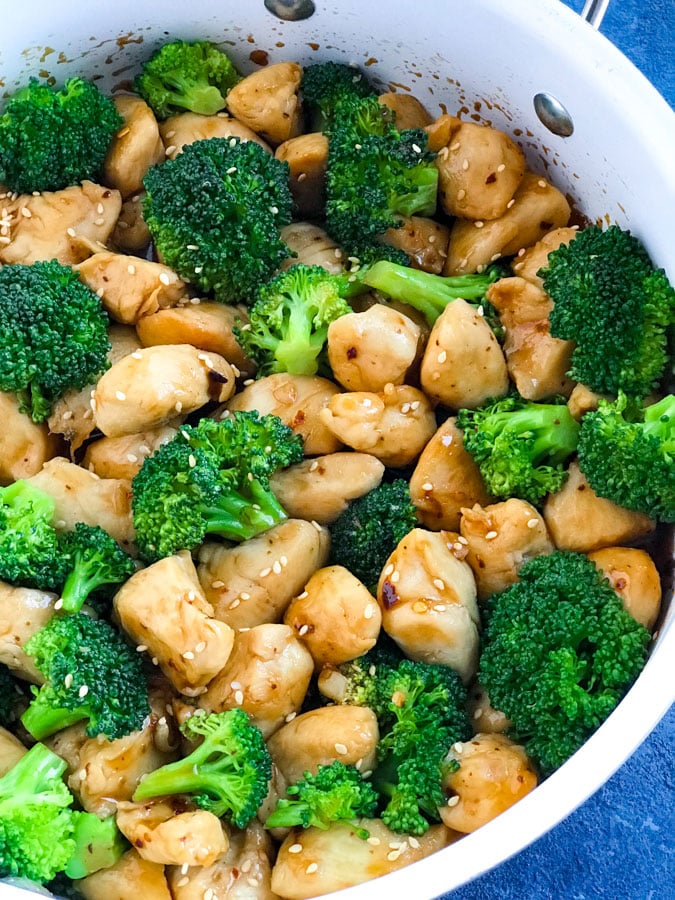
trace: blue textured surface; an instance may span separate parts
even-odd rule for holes
[[[470,884],[446,895],[447,900],[593,900],[675,900],[675,707],[671,709],[650,737],[598,793],[547,835],[515,857]],[[675,0],[612,0],[600,31],[623,52],[675,108]],[[584,2],[572,0],[567,4],[579,12]]]

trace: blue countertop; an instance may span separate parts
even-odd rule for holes
[[[556,828],[515,857],[470,884],[446,895],[445,900],[590,900],[675,900],[675,707],[671,709],[649,738],[603,788]],[[657,88],[671,105],[675,108],[675,0],[612,0],[600,29]],[[568,5],[579,12],[584,2],[569,0]]]

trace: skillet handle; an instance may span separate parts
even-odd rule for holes
[[[610,0],[586,0],[585,4],[580,14],[580,16],[592,26],[597,31],[600,26],[609,5]]]

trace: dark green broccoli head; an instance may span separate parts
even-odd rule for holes
[[[0,579],[10,583],[42,590],[59,590],[66,576],[67,569],[60,551],[58,536],[52,524],[56,504],[52,497],[24,480],[20,480],[5,488],[0,488]]]
[[[639,398],[644,397],[656,386],[664,371],[668,356],[666,330],[675,318],[675,292],[663,270],[655,268],[640,241],[629,232],[613,225],[604,231],[599,227],[592,226],[580,232],[574,240],[549,254],[547,267],[539,273],[554,305],[549,317],[552,336],[577,342],[572,357],[570,375],[596,392],[616,394],[620,391]]]
[[[135,79],[134,87],[152,109],[158,119],[164,119],[174,114],[187,110],[204,115],[214,115],[225,107],[227,93],[241,79],[229,58],[214,44],[207,41],[188,42],[177,40],[163,45],[144,63],[141,74]]]
[[[675,396],[671,394],[654,404],[643,408],[629,402],[624,393],[614,402],[601,400],[598,410],[586,413],[582,420],[579,437],[578,456],[580,468],[596,493],[625,508],[641,512],[665,522],[675,522]]]
[[[266,280],[291,252],[280,237],[280,229],[291,222],[292,200],[290,191],[288,165],[276,159],[255,142],[216,137],[188,144],[177,157],[150,169],[144,179],[146,194],[143,203],[144,217],[161,258],[185,279],[224,302],[250,301],[259,284]]]
[[[66,533],[60,539],[60,551],[64,559],[63,563],[69,571],[61,592],[62,606],[66,612],[78,612],[91,594],[105,586],[120,584],[136,571],[135,561],[124,552],[112,537],[101,527],[88,525],[80,522],[76,524],[74,530]]]
[[[87,179],[96,180],[115,132],[122,126],[123,120],[112,101],[92,83],[79,78],[70,78],[59,91],[32,78],[28,85],[11,96],[0,119],[0,179],[13,191],[24,193],[59,190]]]
[[[375,96],[374,90],[361,70],[353,66],[329,61],[306,66],[303,70],[301,89],[304,105],[309,112],[313,131],[323,131],[329,128],[339,104],[345,100],[361,98],[368,96]]]
[[[52,260],[28,265],[17,264],[7,265],[0,269],[0,390],[16,392],[21,410],[30,414],[34,421],[41,422],[49,416],[55,401],[70,389],[80,389],[94,382],[110,365],[107,355],[110,349],[107,331],[108,321],[99,297],[83,283],[71,268]]]
[[[560,551],[528,561],[519,571],[519,582],[487,600],[479,677],[494,706],[503,711],[512,723],[508,733],[524,747],[546,776],[573,754],[610,714],[636,678],[645,662],[649,632],[631,617],[605,577],[585,555]]]

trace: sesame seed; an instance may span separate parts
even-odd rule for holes
[[[309,627],[306,623],[299,628],[298,633],[299,636],[303,636],[307,634],[309,631]]]
[[[196,465],[196,459],[194,455],[190,454],[188,458],[189,467],[193,469]]]
[[[527,528],[532,529],[536,528],[540,521],[536,518],[532,518],[527,521]]]
[[[155,656],[154,655],[151,659],[151,661],[154,666],[158,666],[159,662],[158,658]]]
[[[387,860],[392,862],[398,860],[401,854],[401,850],[396,849],[398,850],[393,850],[388,853],[387,856]]]
[[[420,842],[412,835],[408,837],[408,842],[411,848],[414,849],[419,849],[420,845]]]
[[[186,875],[189,868],[189,863],[185,863],[181,865],[181,874]]]
[[[211,587],[216,590],[217,590],[224,587],[225,586],[223,581],[218,580],[211,583]]]
[[[271,206],[269,209],[270,213],[274,215],[278,214],[279,210],[277,206]]]
[[[453,439],[453,435],[451,434],[446,434],[448,435],[443,435],[441,439],[441,442],[444,447],[449,447],[452,443]]]
[[[63,599],[59,597],[54,604],[54,609],[57,610],[61,609],[63,606]]]
[[[416,411],[419,407],[420,405],[420,401],[416,400],[411,402],[410,407],[412,411]]]
[[[480,718],[483,714],[483,710],[482,708],[478,708],[474,711],[473,715],[473,719],[476,720]]]
[[[228,608],[232,610],[233,609],[235,609],[240,605],[241,601],[239,598],[235,598],[229,606]]]
[[[131,353],[131,357],[138,360],[138,359],[142,359],[142,354],[140,350],[137,350]]]
[[[300,183],[307,179],[307,173],[303,172],[301,172],[297,177],[297,182]]]
[[[451,145],[449,149],[452,151],[456,151],[461,148],[459,147],[461,146],[459,142],[456,142]]]
[[[441,604],[437,604],[432,608],[437,612],[445,612],[447,608],[445,605]]]
[[[484,221],[480,220],[478,220],[474,222],[474,227],[479,228],[485,227],[484,226]]]
[[[233,691],[241,689],[242,686],[240,682],[236,681],[232,681],[230,685],[230,686]]]
[[[460,551],[463,549],[463,545],[458,541],[451,545],[451,548],[455,551]]]
[[[288,723],[290,722],[297,716],[297,712],[294,711],[290,713],[285,717],[285,722]]]
[[[372,406],[372,402],[370,398],[367,397],[363,399],[362,404],[364,407],[368,408]]]
[[[545,180],[541,179],[538,182],[538,186],[542,188],[546,188],[547,186],[547,184]]]
[[[198,245],[192,244],[188,244],[187,246],[186,244],[186,249],[190,251],[195,251],[199,249]]]
[[[496,538],[497,536],[497,532],[493,530],[489,531],[485,534],[485,540],[492,540]]]
[[[121,391],[117,390],[115,395],[118,401],[125,401],[126,399],[126,394]]]
[[[408,401],[401,406],[401,413],[405,415],[406,414],[410,411],[411,405]]]
[[[372,664],[369,668],[369,674],[371,677],[375,675],[376,673],[376,667],[373,665]]]
[[[301,844],[299,843],[294,843],[288,848],[288,852],[292,854],[297,854],[302,852],[303,848]]]
[[[452,749],[455,753],[460,754],[463,752],[463,745],[461,742],[457,742],[452,745]]]
[[[390,579],[391,583],[394,584],[398,583],[398,582],[400,578],[400,573],[399,571],[395,571],[391,574]]]
[[[94,225],[98,226],[102,226],[105,222],[105,219],[102,217],[97,217],[94,221]]]
[[[460,189],[457,193],[457,200],[461,200],[465,198],[466,196],[466,190],[464,189]]]
[[[243,692],[241,690],[237,690],[234,695],[235,703],[240,706],[243,702],[244,698]]]
[[[507,204],[506,208],[509,209],[513,207],[516,201],[514,200],[516,199],[511,199]]]
[[[447,358],[447,352],[444,350],[438,354],[437,361],[439,364],[443,364],[446,362]]]
[[[468,170],[469,166],[469,162],[468,159],[464,159],[462,163],[462,168],[464,171]]]
[[[460,797],[456,795],[451,797],[447,799],[447,805],[448,807],[452,807],[456,806],[459,802]]]
[[[175,404],[174,408],[177,413],[179,413],[182,411],[183,405],[181,401],[177,401]]]
[[[394,565],[392,564],[388,564],[384,570],[383,574],[386,577],[390,576],[394,570]]]
[[[371,836],[366,839],[367,843],[373,846],[379,846],[381,843],[380,839],[375,836]]]
[[[249,599],[251,595],[247,592],[241,592],[239,595],[240,600],[245,601]]]
[[[315,460],[310,464],[309,468],[309,472],[314,472],[319,466],[319,462]]]
[[[275,561],[273,564],[272,569],[275,574],[280,574],[282,570],[282,567],[279,561]]]
[[[31,218],[32,214],[30,210],[26,207],[22,207],[21,210],[21,214],[26,218]]]
[[[413,151],[417,153],[421,153],[422,152],[420,147],[416,144],[413,144],[412,147]]]
[[[139,652],[144,652],[148,650],[147,645],[143,644],[140,644],[136,646],[136,651]]]
[[[314,862],[309,864],[305,870],[306,874],[314,874],[317,870],[318,872],[318,864]]]
[[[465,537],[461,536],[457,537],[457,542],[463,545],[468,546],[468,541]]]
[[[183,659],[187,660],[189,661],[194,659],[194,653],[191,651],[185,651],[182,655]]]
[[[445,584],[443,580],[439,578],[437,578],[433,580],[434,587],[435,586],[438,590],[442,590],[441,591],[445,589]]]
[[[68,688],[72,687],[73,679],[73,674],[71,673],[67,673],[64,679],[64,685],[67,690]]]
[[[72,410],[68,410],[63,413],[62,419],[65,421],[72,419],[74,414]]]
[[[496,253],[494,253],[491,257],[491,261],[493,261],[493,262],[499,259],[501,254],[498,252]]]
[[[304,591],[298,595],[297,599],[304,599],[308,596],[308,592],[306,590]]]
[[[479,317],[484,317],[485,313],[484,307],[481,304],[476,310],[476,315]]]
[[[177,150],[176,145],[169,145],[165,150],[165,154],[167,157],[169,156]]]
[[[80,698],[84,698],[88,693],[89,689],[87,685],[83,685],[79,688],[78,695]]]
[[[364,618],[368,620],[372,618],[374,614],[374,608],[373,604],[367,604],[364,610]]]
[[[176,887],[179,888],[183,887],[187,885],[188,885],[190,880],[188,876],[182,876],[176,883]]]
[[[422,486],[423,490],[428,492],[433,490],[433,484],[430,482],[425,482]]]
[[[237,168],[236,166],[232,166],[226,170],[226,174],[233,174],[237,172]]]
[[[271,567],[266,567],[259,571],[259,577],[262,578],[268,577],[272,570]]]
[[[259,882],[256,878],[252,877],[248,877],[247,880],[247,884],[251,887],[255,888],[259,886]]]
[[[505,164],[501,163],[497,168],[497,172],[500,173],[504,171],[506,167]]]
[[[167,286],[171,283],[171,281],[170,277],[167,273],[163,272],[159,275],[159,281],[163,284]]]
[[[203,899],[204,900],[214,900],[215,896],[215,893],[213,889],[209,888],[204,892]]]
[[[322,527],[319,523],[312,519],[311,523],[314,528],[319,532],[321,533],[322,531]]]
[[[130,453],[126,455],[126,457],[127,461],[131,463],[135,463],[138,461],[138,457],[134,454]]]
[[[348,749],[346,745],[342,743],[335,743],[334,748],[337,754],[342,755],[347,755]]]

